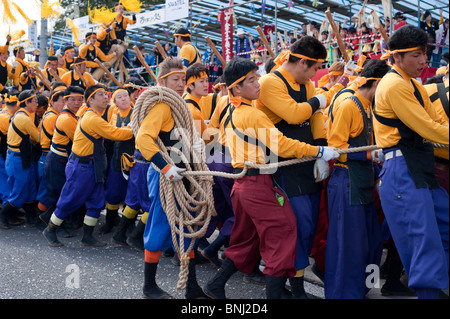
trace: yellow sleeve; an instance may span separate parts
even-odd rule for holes
[[[89,84],[90,85],[95,85],[96,83],[96,82],[89,73],[85,72],[83,75],[83,76]]]
[[[363,124],[362,117],[359,111],[351,100],[347,100],[336,106],[334,110],[334,120],[330,126],[328,137],[328,145],[336,148],[345,149],[349,147],[348,138],[358,136],[361,132],[363,128]],[[340,162],[344,162],[348,159],[346,154],[342,154],[339,158]]]
[[[438,117],[435,110],[432,106],[429,98],[424,98],[425,107],[422,107],[413,94],[406,88],[408,87],[403,85],[397,90],[392,90],[392,94],[389,96],[393,110],[400,120],[410,128],[424,138],[434,142],[448,144],[449,142],[449,129],[448,124],[445,126],[437,122]],[[416,82],[416,86],[420,86],[422,85]],[[423,97],[427,97],[426,93],[421,96]]]
[[[312,114],[312,107],[308,102],[298,103],[289,95],[288,90],[286,86],[281,79],[277,79],[275,75],[268,74],[270,75],[264,76],[260,79],[261,89],[261,93],[256,105],[256,107],[264,112],[274,124],[278,123],[280,120],[284,120],[289,124],[298,124],[302,123],[310,118]]]
[[[66,116],[61,118],[63,118],[63,120],[62,121],[58,121],[58,129],[65,132],[68,138],[72,141],[74,140],[74,136],[78,121],[70,116]]]
[[[110,140],[119,141],[127,140],[132,138],[133,134],[131,128],[129,127],[120,128],[113,126],[109,123],[99,116],[92,116],[90,119],[89,127],[93,129],[94,132],[101,136]]]
[[[20,130],[29,135],[32,142],[37,143],[39,143],[39,133],[38,129],[34,124],[31,118],[23,116],[21,117],[20,118],[20,125],[18,122],[17,126]]]
[[[318,111],[313,114],[310,119],[310,124],[313,137],[315,140],[320,139],[327,139],[327,134],[325,126],[325,122],[324,117],[321,111]]]
[[[14,84],[14,86],[19,86],[20,82],[20,77],[22,73],[23,69],[22,65],[18,61],[17,66],[15,70],[13,82]]]
[[[196,52],[193,46],[194,45],[189,45],[185,44],[180,50],[179,54],[179,58],[183,59],[183,62],[186,67],[191,61],[193,61],[196,55]]]
[[[105,39],[108,33],[107,34],[106,30],[102,27],[101,26],[97,32],[96,37],[97,35],[97,40],[102,41]]]
[[[81,44],[83,45],[80,45],[78,54],[80,58],[81,57],[84,58],[86,57],[89,45],[85,44]]]
[[[101,61],[106,62],[110,61],[114,56],[114,54],[105,55],[105,54],[100,48],[96,47],[95,48],[97,57],[98,57]],[[98,66],[97,63],[96,65]]]
[[[152,108],[142,122],[135,140],[136,149],[138,149],[146,160],[150,161],[155,154],[161,152],[155,142],[155,141],[161,131],[168,132],[173,128],[174,122],[170,108],[166,103],[159,103]]]
[[[66,72],[61,76],[61,80],[68,86],[70,86],[71,82],[71,72]]]
[[[136,24],[136,21],[131,18],[127,17],[123,17],[123,21],[124,29],[126,29],[128,25],[131,25]]]
[[[187,103],[188,107],[189,106],[191,113],[193,117],[194,122],[194,126],[196,130],[200,135],[203,139],[203,134],[206,129],[206,125],[202,114],[197,108],[190,103]]]

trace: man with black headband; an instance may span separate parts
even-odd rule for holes
[[[425,67],[427,58],[426,54],[428,39],[426,32],[414,26],[402,26],[389,38],[388,45],[389,49],[381,59],[391,58],[394,67],[379,83],[375,97],[376,105],[374,109],[374,131],[377,145],[383,149],[385,160],[381,174],[380,197],[383,210],[389,227],[408,278],[408,285],[416,291],[419,299],[438,298],[439,290],[448,288],[449,244],[449,197],[445,190],[439,186],[434,173],[434,163],[433,146],[429,141],[449,145],[449,127],[443,118],[437,114],[429,99],[426,89],[417,80]]]
[[[173,34],[174,38],[174,42],[176,46],[180,48],[178,55],[183,61],[183,66],[188,67],[195,63],[201,63],[201,55],[197,48],[191,43],[191,34],[186,28],[180,28]]]
[[[26,215],[26,221],[30,226],[34,225],[36,216],[34,202],[36,198],[36,192],[35,171],[32,165],[32,143],[39,143],[39,132],[33,122],[32,115],[36,110],[37,106],[37,94],[32,90],[25,90],[18,96],[18,103],[20,108],[12,117],[7,136],[8,149],[5,166],[8,177],[8,181],[11,191],[5,200],[5,204],[0,212],[0,226],[4,229],[9,229],[8,220],[9,214],[14,211],[14,208],[24,208]]]

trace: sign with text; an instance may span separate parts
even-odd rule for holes
[[[171,21],[181,19],[189,16],[189,1],[187,0],[166,0],[165,7],[165,17],[166,21]]]
[[[136,15],[136,24],[130,25],[127,26],[127,29],[134,29],[143,27],[156,24],[165,22],[165,10],[163,9],[157,9],[159,10],[148,11],[137,14]]]

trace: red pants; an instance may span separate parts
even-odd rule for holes
[[[265,275],[293,277],[296,272],[294,265],[296,254],[296,244],[297,236],[296,219],[286,196],[278,189],[273,186],[271,175],[264,174],[256,176],[245,176],[235,181],[231,194],[231,198],[235,216],[235,222],[232,228],[229,248],[225,251],[225,256],[233,261],[235,265],[241,272],[250,274],[261,256],[266,264],[264,271]],[[282,207],[277,200],[276,193],[284,197],[284,203]]]

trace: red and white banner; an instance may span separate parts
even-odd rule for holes
[[[221,22],[222,44],[222,55],[226,62],[229,62],[233,57],[233,36],[234,32],[233,21],[233,12],[231,8],[223,10],[219,13],[219,19],[217,19]]]

